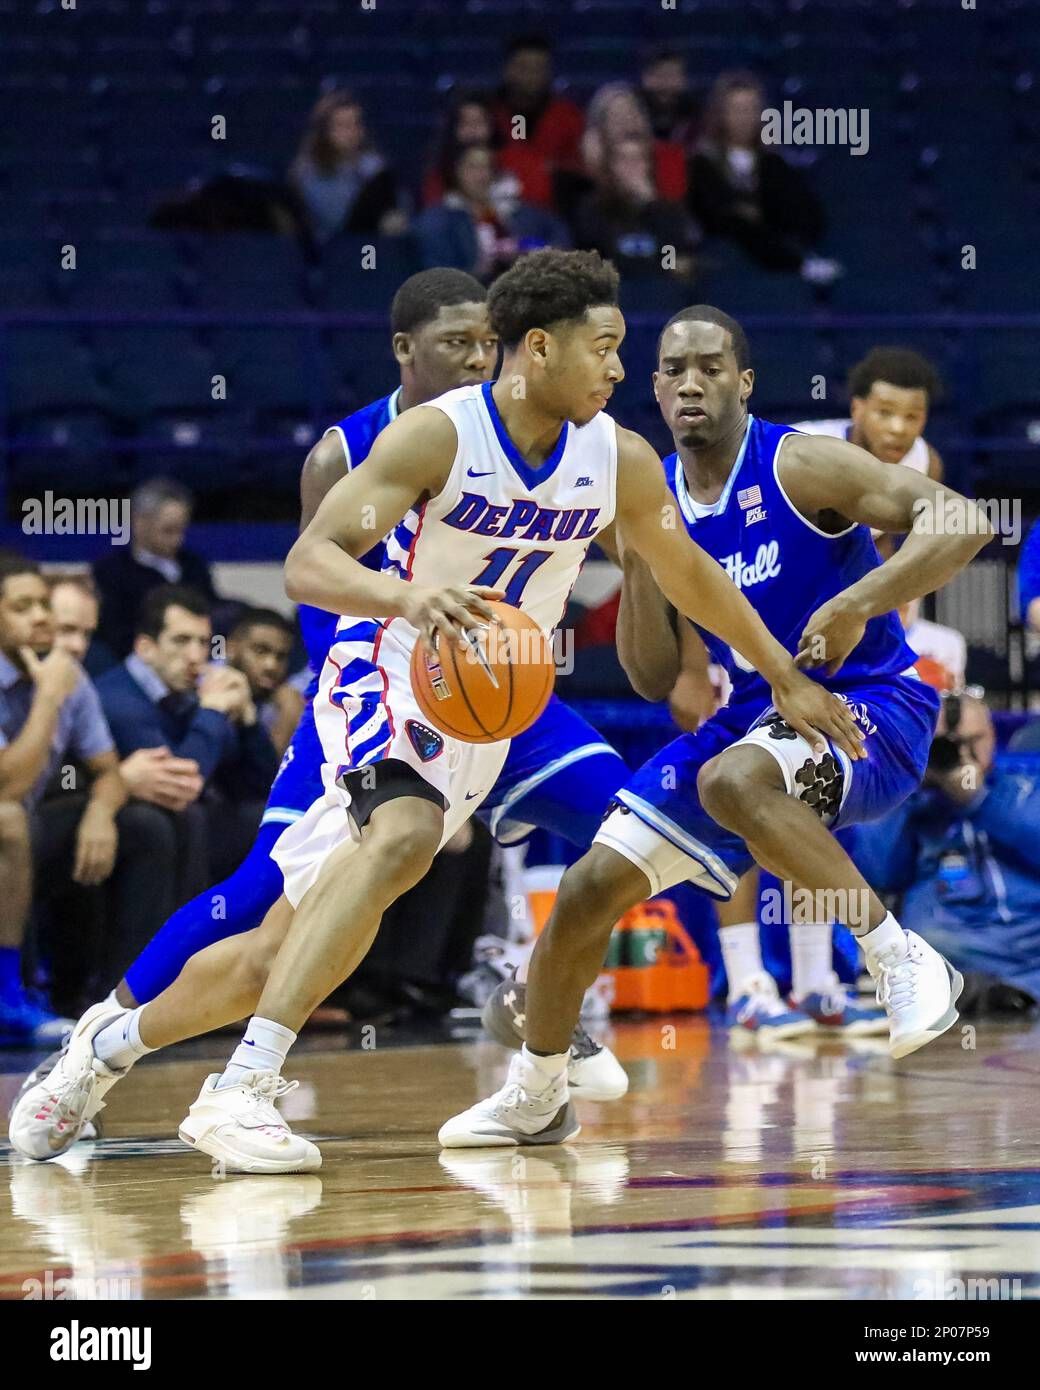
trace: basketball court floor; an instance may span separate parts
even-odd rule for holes
[[[799,1041],[763,1047],[696,1016],[616,1026],[611,1041],[632,1076],[630,1094],[615,1105],[581,1105],[582,1134],[562,1149],[440,1152],[434,1136],[441,1121],[500,1083],[508,1054],[493,1044],[475,1040],[401,1046],[385,1036],[306,1035],[290,1060],[300,1086],[283,1104],[293,1126],[321,1142],[325,1164],[319,1175],[215,1178],[206,1159],[180,1145],[175,1130],[204,1075],[224,1060],[232,1039],[213,1038],[146,1061],[110,1096],[103,1141],[81,1145],[60,1161],[34,1166],[4,1148],[0,1156],[0,1297],[326,1299],[492,1298],[879,1299],[1034,1298],[1040,1289],[1040,1026],[984,1023],[961,1028],[902,1062],[889,1060],[883,1042]],[[0,1055],[0,1100],[5,1114],[29,1054]]]

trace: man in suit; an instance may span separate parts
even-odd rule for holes
[[[176,758],[193,760],[206,788],[212,784],[219,768],[222,800],[255,800],[272,781],[278,766],[278,753],[260,722],[246,674],[229,666],[211,665],[212,631],[209,606],[204,596],[184,586],[161,585],[147,594],[137,621],[132,651],[121,665],[106,672],[98,681],[98,691],[119,752],[124,759],[139,749],[165,748]],[[214,802],[214,815],[207,818],[204,806],[191,803],[175,816],[184,841],[179,901],[203,888],[210,870],[205,844],[220,849],[222,816],[217,813],[221,802]]]
[[[102,650],[95,653],[90,669],[98,671],[128,655],[134,642],[137,617],[146,594],[161,584],[182,584],[199,592],[211,605],[217,600],[206,561],[183,545],[191,517],[192,499],[188,490],[170,479],[156,478],[145,482],[131,494],[131,545],[112,548],[111,553],[94,565],[94,576],[101,602],[97,640]]]

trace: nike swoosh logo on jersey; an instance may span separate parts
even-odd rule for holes
[[[493,475],[496,470],[490,470],[482,472],[477,472],[471,468],[467,470],[467,476],[473,478],[479,478]]]
[[[464,799],[467,800],[473,799],[482,794],[483,792],[479,791],[474,793],[466,793]]]

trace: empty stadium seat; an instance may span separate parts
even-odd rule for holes
[[[312,411],[320,406],[326,394],[322,382],[324,366],[309,331],[281,328],[216,330],[212,338],[214,369],[226,378],[228,401],[235,409]]]
[[[213,377],[219,370],[212,357],[188,330],[161,326],[149,327],[129,324],[123,327],[99,330],[95,335],[99,364],[109,388],[114,410],[121,419],[138,419],[158,410],[182,408],[208,410],[220,404],[213,399]]]
[[[105,405],[109,403],[89,352],[69,329],[60,326],[44,327],[27,327],[7,328],[4,356],[6,368],[7,408],[12,412],[26,414],[43,411]]]

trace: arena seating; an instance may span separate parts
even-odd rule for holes
[[[0,0],[0,21],[12,24],[0,78],[0,354],[0,448],[6,461],[6,517],[44,483],[74,493],[81,480],[124,487],[160,466],[197,490],[200,517],[291,518],[300,451],[328,422],[385,390],[393,379],[384,312],[395,287],[418,264],[410,237],[378,242],[376,269],[360,270],[361,240],[340,238],[319,261],[277,236],[190,237],[149,228],[153,207],[194,180],[237,169],[281,179],[297,145],[307,114],[320,91],[347,84],[361,95],[372,132],[416,199],[444,96],[456,83],[495,85],[504,41],[517,31],[542,30],[555,41],[558,84],[582,102],[605,80],[630,77],[633,0],[587,0],[571,5],[500,0],[385,0],[345,24],[339,0],[260,0],[246,12],[226,0],[151,0],[145,18],[135,0],[100,0],[66,11],[57,0]],[[996,0],[952,18],[945,0],[900,4],[897,23],[878,25],[876,10],[852,0],[754,0],[738,45],[725,0],[678,0],[677,10],[640,18],[641,33],[685,48],[693,81],[703,89],[726,66],[755,66],[775,103],[865,105],[871,114],[869,155],[858,158],[842,148],[790,150],[824,198],[830,225],[827,248],[847,272],[827,289],[759,270],[709,242],[695,289],[655,279],[625,284],[627,380],[616,397],[617,413],[663,446],[660,421],[646,391],[657,327],[693,293],[745,318],[758,372],[756,409],[779,417],[841,410],[843,374],[867,346],[889,338],[918,347],[936,359],[951,389],[928,427],[955,486],[1015,487],[1031,509],[1040,510],[1030,459],[1037,435],[1040,323],[1020,274],[1040,199],[1040,10],[1026,0]],[[829,384],[827,401],[809,400],[806,381],[821,373]],[[978,32],[996,60],[977,72]],[[226,139],[212,139],[214,116],[224,117]],[[1007,207],[1023,208],[1020,225],[1006,226]],[[962,268],[965,246],[974,247],[976,269]],[[75,248],[76,270],[62,268],[66,247]],[[216,377],[225,379],[226,399],[213,400]]]

